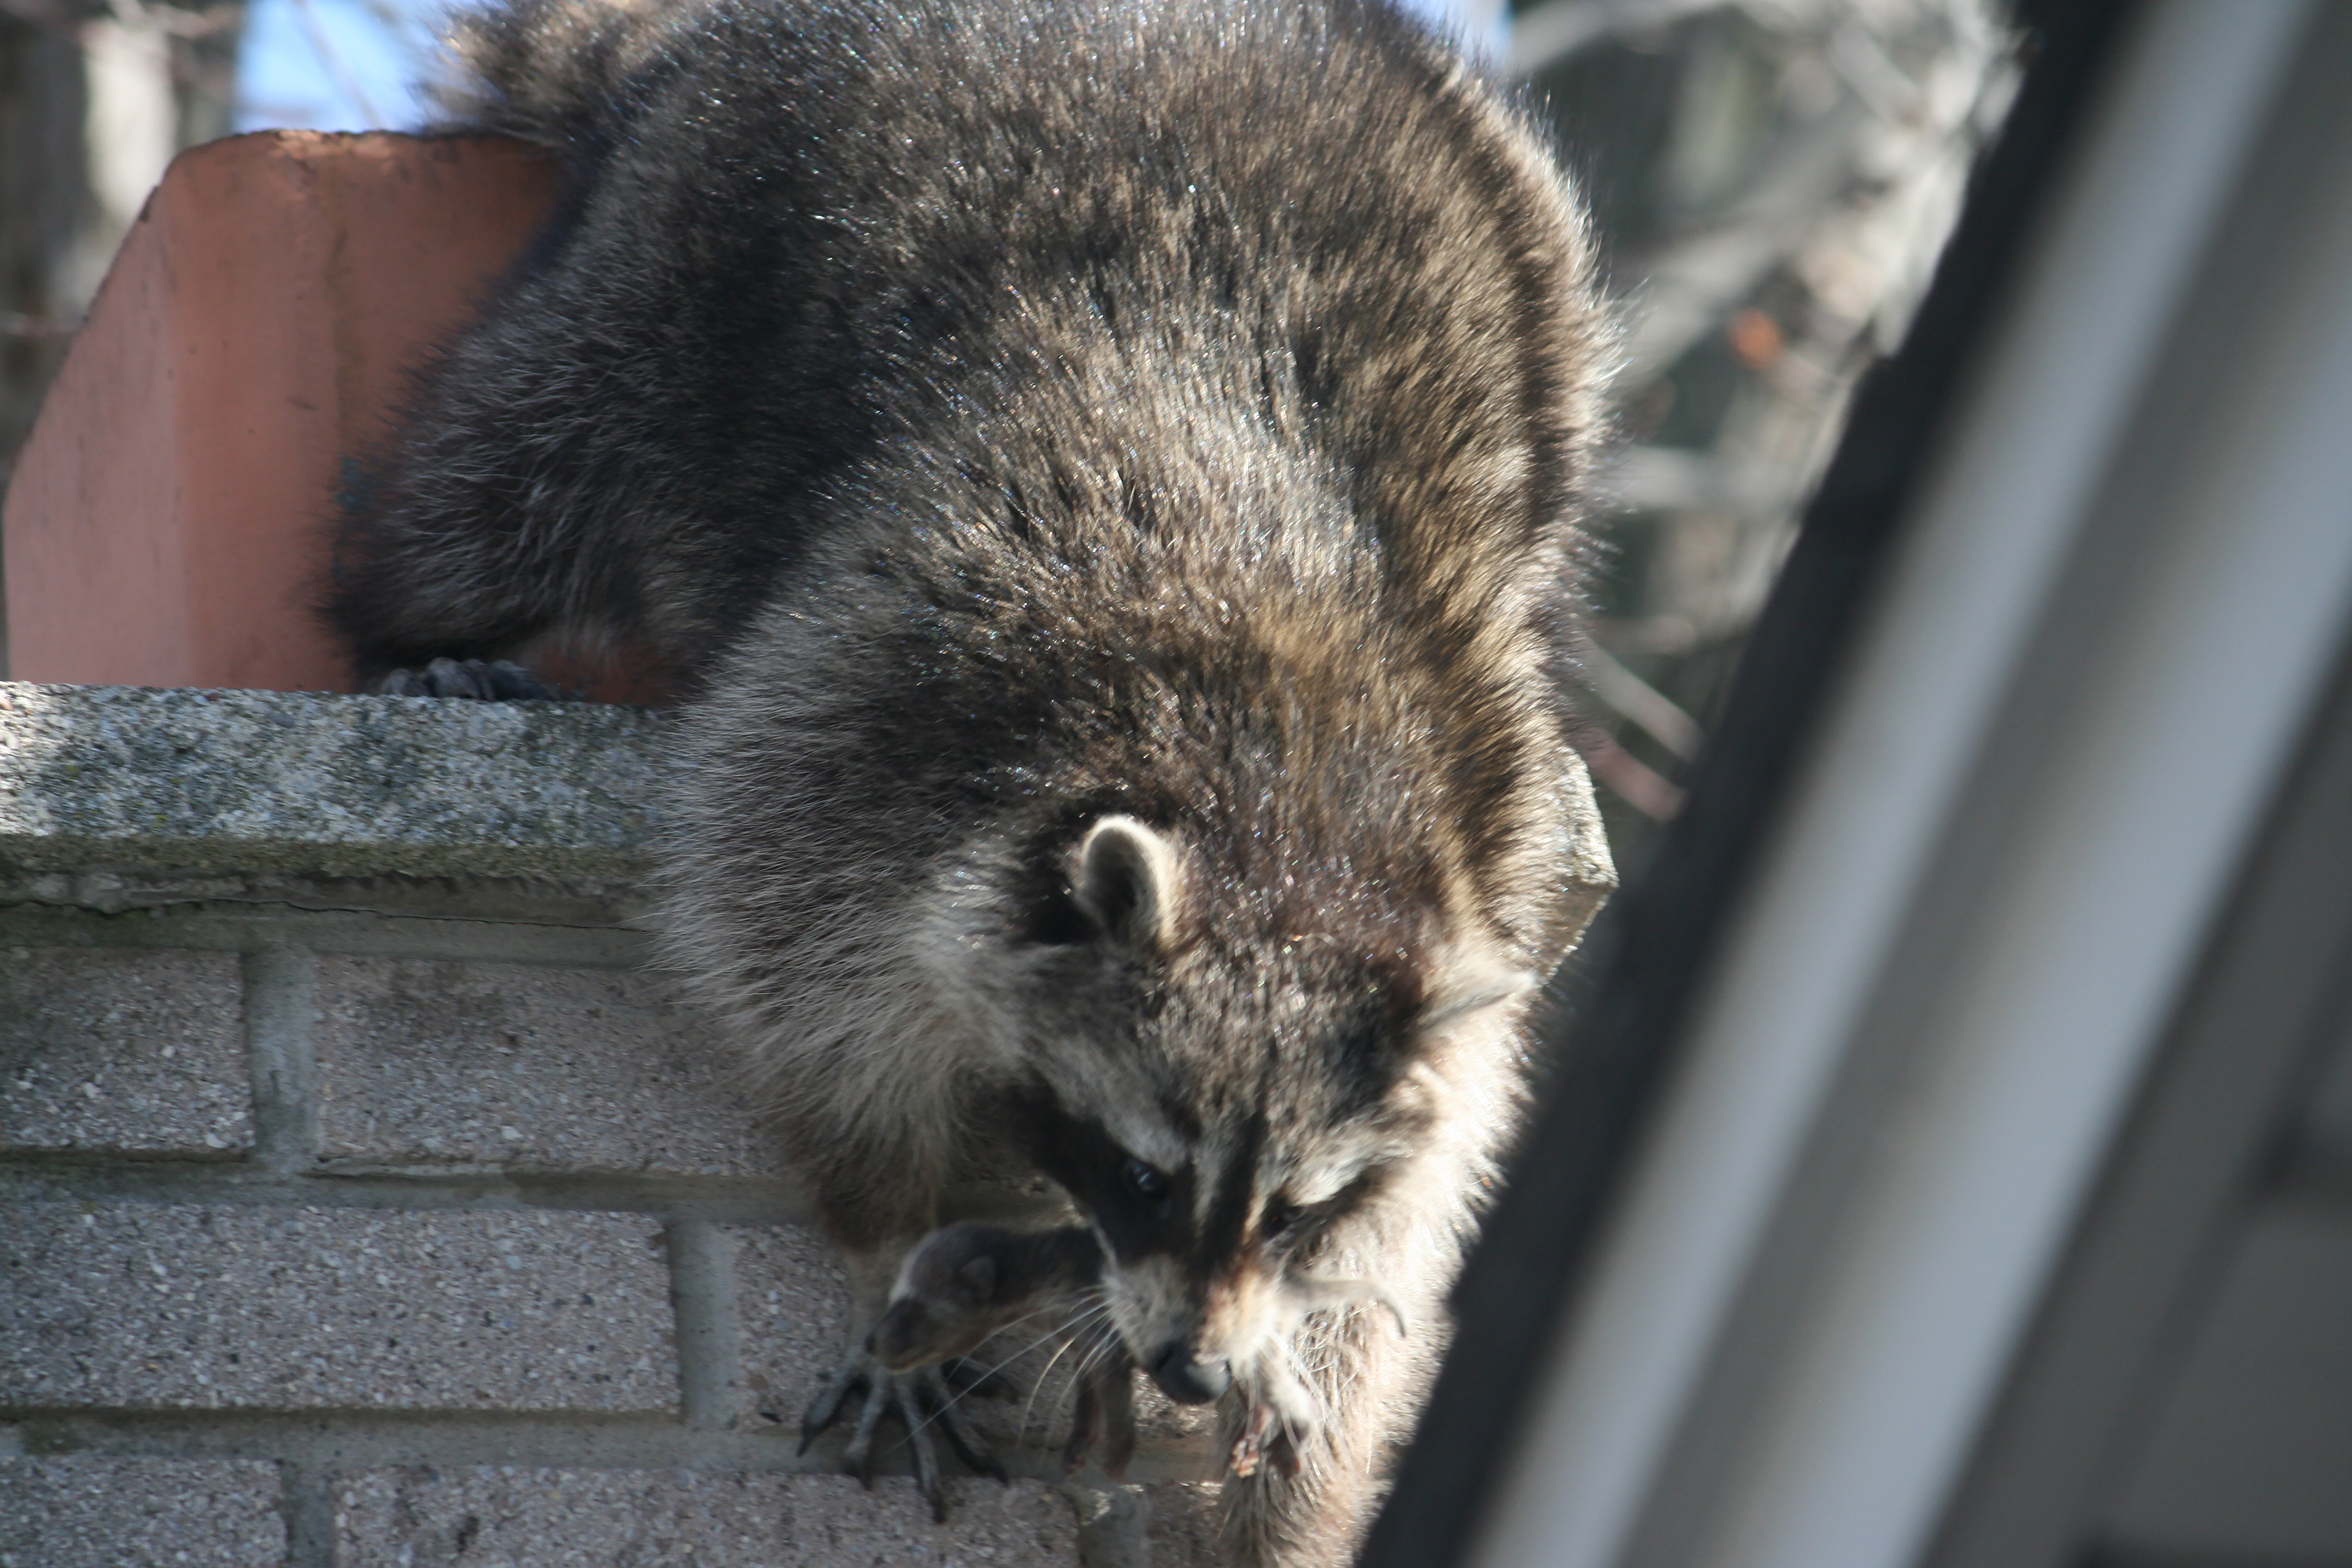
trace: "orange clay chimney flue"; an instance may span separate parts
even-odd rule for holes
[[[520,250],[554,193],[553,162],[537,150],[502,139],[268,132],[191,149],[173,163],[123,244],[19,459],[5,511],[9,676],[21,681],[345,691],[352,680],[341,651],[311,613],[326,565],[337,491],[360,458],[383,438],[410,367],[469,311]]]

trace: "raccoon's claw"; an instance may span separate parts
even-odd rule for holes
[[[801,1439],[796,1454],[803,1457],[818,1436],[835,1423],[844,1404],[852,1393],[863,1387],[869,1368],[854,1362],[839,1373],[824,1386],[803,1413],[801,1424]]]
[[[530,670],[509,661],[460,660],[439,657],[421,670],[394,669],[376,682],[381,695],[499,700],[562,700],[564,696]]]
[[[1252,1405],[1245,1428],[1234,1446],[1229,1462],[1233,1475],[1245,1479],[1265,1466],[1287,1478],[1297,1478],[1302,1467],[1299,1438],[1290,1421],[1278,1415],[1269,1405]]]
[[[891,1397],[893,1378],[879,1373],[867,1387],[866,1398],[844,1453],[844,1468],[870,1491],[872,1485],[872,1452],[874,1438],[881,1419],[898,1402]],[[919,1479],[924,1457],[922,1445],[912,1440],[916,1421],[906,1420],[911,1446],[915,1447]],[[934,1489],[926,1486],[926,1496]]]
[[[1305,1451],[1319,1431],[1320,1404],[1308,1388],[1287,1372],[1276,1368],[1251,1390],[1244,1413],[1244,1424],[1231,1449],[1228,1465],[1235,1477],[1247,1478],[1264,1467],[1288,1478],[1297,1478],[1303,1467]]]
[[[805,1454],[817,1436],[836,1424],[854,1396],[862,1396],[843,1460],[843,1469],[871,1489],[876,1435],[885,1416],[895,1418],[905,1430],[919,1488],[936,1520],[945,1522],[946,1502],[934,1432],[943,1434],[961,1462],[974,1472],[1006,1481],[1007,1472],[971,1431],[936,1365],[893,1373],[861,1358],[842,1371],[822,1389],[803,1417],[800,1452]]]

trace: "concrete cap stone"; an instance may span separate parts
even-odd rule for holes
[[[51,686],[0,682],[0,862],[36,870],[79,870],[100,866],[378,877],[631,878],[646,872],[654,835],[661,716],[649,710],[584,703],[530,703],[200,689]]]

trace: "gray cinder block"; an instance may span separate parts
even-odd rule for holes
[[[326,1156],[405,1161],[491,1163],[542,1168],[738,1173],[772,1173],[746,1097],[731,1078],[734,1058],[703,1020],[679,1007],[655,977],[637,972],[558,969],[526,965],[325,957],[319,963],[321,1151]]]
[[[276,1568],[285,1561],[288,1537],[279,1510],[278,1467],[267,1463],[183,1460],[79,1455],[0,1461],[0,1568],[122,1568],[129,1564],[168,1564],[175,1568]]]
[[[746,1425],[780,1425],[795,1430],[802,1410],[838,1363],[839,1347],[848,1334],[849,1300],[846,1279],[833,1248],[809,1227],[785,1226],[733,1227],[735,1284]]]
[[[937,1527],[909,1482],[790,1472],[801,1411],[848,1336],[848,1291],[835,1251],[806,1226],[736,1222],[803,1212],[732,1079],[736,1058],[638,962],[646,941],[625,922],[651,837],[661,721],[626,710],[247,693],[113,691],[0,685],[0,876],[17,900],[0,954],[0,1147],[10,1150],[8,1205],[0,1214],[0,1400],[49,1438],[142,1451],[20,1458],[1,1441],[0,1568],[121,1563],[561,1564],[626,1561],[821,1568],[908,1563],[1143,1568],[1147,1489],[952,1479],[949,1524]],[[1052,1475],[1067,1416],[1061,1368],[1030,1398],[1050,1345],[1015,1364],[1016,1398],[987,1405],[980,1425],[1017,1472]],[[1141,1399],[1145,1479],[1209,1471],[1203,1447],[1155,1393]]]
[[[0,947],[0,1148],[173,1152],[204,1158],[242,1150],[252,1142],[250,1090],[244,1050],[238,956],[231,952]]]
[[[1217,1545],[1219,1537],[1218,1485],[1213,1483],[1171,1483],[1145,1488],[1149,1512],[1147,1534],[1151,1568],[1213,1568],[1223,1560]]]
[[[667,1281],[654,1220],[589,1214],[37,1204],[16,1206],[0,1240],[0,1405],[348,1407],[667,1410],[677,1403]]]
[[[946,1526],[934,1524],[908,1480],[879,1479],[870,1493],[845,1476],[476,1468],[372,1470],[348,1480],[338,1501],[340,1568],[416,1568],[461,1563],[499,1563],[513,1568],[573,1568],[583,1563],[693,1563],[698,1568],[891,1568],[1075,1567],[1078,1560],[1076,1511],[1055,1489],[1034,1482],[950,1481],[951,1512]]]

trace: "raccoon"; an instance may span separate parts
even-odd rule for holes
[[[1033,1343],[1066,1335],[1080,1346],[1073,1428],[1063,1457],[1072,1475],[1098,1446],[1104,1473],[1121,1479],[1135,1447],[1131,1361],[1116,1331],[1094,1327],[1105,1306],[1101,1282],[1105,1261],[1097,1236],[1086,1226],[1030,1232],[962,1221],[934,1232],[907,1255],[883,1315],[866,1342],[866,1350],[884,1369],[903,1370],[970,1355],[998,1335],[1044,1321],[1045,1327],[1029,1334]],[[1267,1461],[1294,1478],[1304,1464],[1297,1436],[1284,1415],[1302,1404],[1295,1391],[1291,1397],[1261,1397],[1230,1454],[1228,1468],[1244,1479]],[[1302,1312],[1376,1301],[1393,1314],[1399,1334],[1411,1337],[1412,1322],[1401,1302],[1377,1281],[1291,1279],[1283,1281]]]
[[[535,689],[502,660],[562,637],[643,648],[685,683],[663,928],[671,959],[740,1037],[751,1074],[849,1267],[858,1309],[847,1357],[803,1424],[809,1436],[847,1417],[861,1473],[881,1418],[903,1420],[936,1506],[932,1417],[967,1445],[935,1365],[889,1366],[866,1349],[908,1252],[940,1225],[942,1196],[967,1180],[1049,1178],[1098,1248],[1100,1304],[1126,1354],[1173,1400],[1219,1404],[1228,1453],[1226,1547],[1235,1563],[1300,1567],[1346,1560],[1420,1397],[1436,1345],[1381,1323],[1378,1295],[1433,1325],[1521,1094],[1528,1007],[1611,879],[1564,694],[1582,547],[1578,521],[1610,353],[1580,207],[1529,120],[1468,62],[1381,0],[516,0],[457,20],[451,124],[530,138],[561,154],[565,194],[529,255],[423,375],[404,422],[347,506],[327,608],[365,678],[390,690],[506,698]]]
[[[1074,1475],[1098,1448],[1100,1469],[1113,1479],[1122,1479],[1134,1449],[1133,1363],[1116,1332],[1101,1325],[1103,1255],[1096,1235],[1083,1226],[1029,1232],[963,1221],[933,1232],[907,1255],[883,1314],[866,1342],[868,1353],[885,1371],[902,1372],[970,1356],[996,1337],[1019,1329],[1032,1344],[1065,1338],[1078,1350],[1072,1430],[1064,1450],[1065,1472]]]

